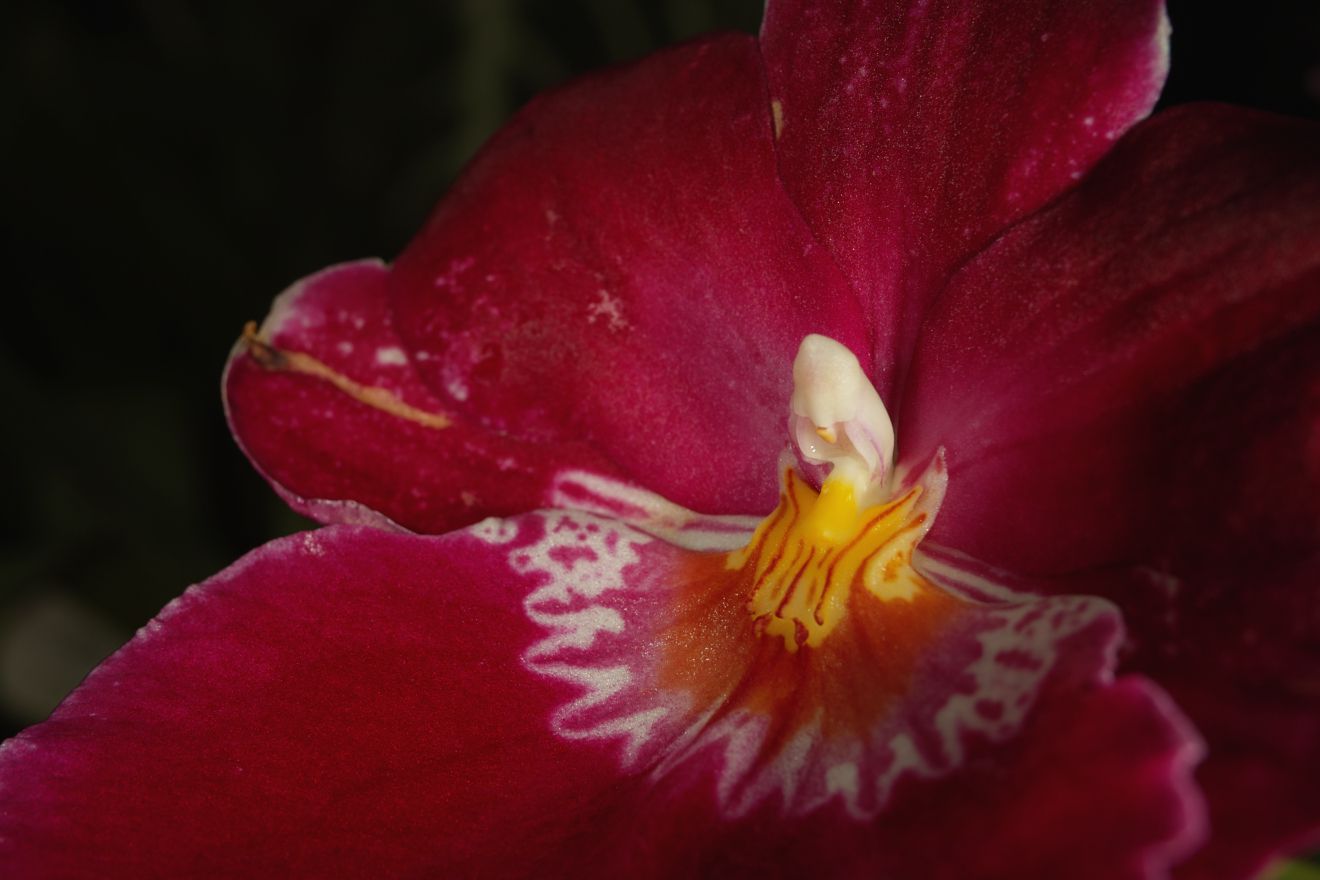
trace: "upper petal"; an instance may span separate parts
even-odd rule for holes
[[[1316,536],[1316,449],[1304,424],[1314,424],[1315,322],[1320,310],[1320,126],[1223,107],[1194,107],[1162,114],[1136,130],[1076,191],[1016,228],[960,271],[925,323],[899,428],[899,454],[920,459],[941,444],[947,451],[951,486],[935,532],[942,543],[1019,572],[1062,572],[1113,561],[1154,559],[1172,540],[1255,552],[1280,529],[1312,547]],[[1278,491],[1266,499],[1262,479]]]
[[[1030,0],[909,2],[905,0],[770,0],[761,36],[777,123],[780,168],[786,187],[867,304],[874,330],[876,386],[889,401],[923,310],[950,270],[1008,224],[1040,206],[1076,180],[1132,124],[1150,111],[1167,70],[1167,28],[1161,0]]]
[[[620,466],[622,473],[686,506],[713,512],[758,512],[774,506],[774,462],[782,446],[793,353],[805,334],[827,332],[866,357],[863,313],[847,285],[804,225],[776,177],[769,108],[756,44],[749,37],[722,36],[663,52],[632,66],[606,71],[534,101],[488,144],[396,263],[391,278],[395,325],[422,377],[445,406],[483,426],[533,441],[587,440]]]

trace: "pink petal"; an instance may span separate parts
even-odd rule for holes
[[[1152,559],[1175,543],[1194,556],[1223,546],[1258,553],[1277,528],[1291,535],[1292,546],[1315,546],[1317,532],[1315,419],[1316,331],[1309,330],[1320,310],[1320,127],[1223,107],[1194,107],[1163,114],[1132,133],[1077,190],[1015,229],[961,271],[927,319],[898,425],[900,451],[918,461],[939,445],[948,450],[949,492],[933,535],[942,543],[1019,572],[1060,572],[1123,559]]]
[[[1108,682],[1115,616],[1087,599],[1044,599],[1022,608],[966,606],[945,632],[946,645],[919,660],[929,674],[947,667],[954,677],[913,694],[886,724],[912,724],[913,741],[887,807],[857,817],[862,802],[838,794],[801,813],[794,808],[822,778],[846,793],[849,783],[826,762],[746,762],[746,739],[700,745],[692,695],[655,672],[665,653],[720,680],[729,658],[674,655],[656,625],[689,619],[687,598],[714,585],[682,576],[724,569],[722,558],[682,548],[736,544],[728,523],[688,517],[678,527],[671,508],[616,489],[613,499],[631,499],[639,527],[672,533],[683,547],[590,514],[554,510],[435,538],[340,526],[275,542],[183,596],[97,671],[50,719],[0,748],[0,853],[14,876],[473,876],[652,876],[810,872],[843,877],[880,869],[945,878],[998,869],[1014,877],[1056,877],[1087,852],[1079,871],[1117,878],[1152,876],[1196,839],[1199,814],[1186,778],[1197,747],[1169,705],[1140,681]],[[1008,615],[1021,639],[985,643],[1021,653],[977,686],[963,679],[986,663],[953,634],[999,632],[996,615]],[[994,713],[956,700],[985,687],[1027,699],[1023,720],[1016,701]],[[768,782],[766,792],[722,785],[741,765]],[[720,638],[718,609],[684,639]],[[942,732],[941,712],[969,724]],[[884,676],[883,668],[859,667],[835,672]],[[762,754],[775,755],[774,739],[761,741]]]
[[[826,332],[866,353],[863,313],[828,256],[814,241],[778,182],[760,59],[752,39],[730,34],[663,52],[633,65],[606,71],[533,102],[490,142],[395,265],[392,280],[394,321],[424,380],[446,408],[483,426],[534,442],[589,441],[620,466],[622,473],[688,507],[714,512],[764,512],[775,503],[775,460],[783,444],[792,357],[807,332]]]
[[[780,169],[788,190],[861,295],[875,326],[875,369],[882,395],[889,401],[926,304],[940,288],[949,271],[1007,225],[1031,212],[1077,180],[1131,124],[1149,112],[1167,72],[1167,25],[1160,0],[1113,0],[1081,3],[1070,0],[959,0],[864,2],[853,0],[770,0],[761,38],[779,130]]]
[[[396,523],[417,532],[439,532],[486,517],[543,506],[555,472],[568,467],[609,473],[615,468],[583,443],[531,444],[477,427],[452,415],[421,381],[390,324],[387,306],[388,268],[373,260],[329,268],[300,282],[279,298],[257,344],[240,342],[230,360],[223,385],[230,424],[240,445],[267,479],[295,509],[324,522]],[[310,357],[326,369],[311,373],[292,368]]]
[[[586,816],[617,801],[618,774],[607,749],[550,737],[546,719],[575,689],[527,674],[519,654],[538,634],[520,606],[529,584],[511,573],[491,546],[470,537],[421,538],[343,525],[271,543],[177,600],[89,678],[48,721],[7,742],[0,752],[0,860],[8,877],[331,877],[533,875],[540,860],[572,857],[572,836],[588,829]]]

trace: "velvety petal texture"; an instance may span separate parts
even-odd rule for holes
[[[808,690],[778,696],[818,710],[788,715],[789,728],[756,716],[757,674],[731,690],[708,692],[743,661],[673,652],[691,638],[718,638],[719,613],[695,633],[675,629],[693,610],[692,600],[731,576],[722,550],[749,537],[739,522],[708,521],[589,474],[559,488],[584,504],[633,516],[636,528],[588,513],[560,511],[485,522],[466,532],[427,538],[343,525],[274,542],[176,601],[94,674],[51,718],[0,749],[0,856],[12,876],[633,876],[899,873],[951,878],[988,865],[1013,877],[1056,877],[1074,865],[1079,847],[1093,853],[1074,876],[1150,878],[1198,838],[1197,801],[1186,781],[1198,744],[1159,693],[1136,679],[1109,682],[1115,618],[1100,602],[1062,598],[957,610],[917,659],[916,674],[939,688],[897,693],[874,727],[854,727],[866,688],[822,702]],[[737,608],[750,648],[808,660],[757,634],[744,609]],[[872,750],[891,767],[873,779],[855,774]],[[883,668],[845,671],[889,683]],[[993,712],[981,704],[997,695],[1007,701]],[[996,653],[966,652],[979,641]],[[1042,828],[1058,835],[1038,846]]]
[[[767,93],[755,40],[730,34],[662,52],[637,64],[601,73],[534,101],[489,143],[397,261],[391,279],[394,322],[422,378],[449,409],[488,428],[540,443],[584,440],[598,447],[627,475],[679,504],[713,513],[766,512],[775,505],[774,461],[781,447],[793,356],[806,333],[824,332],[865,353],[867,317],[825,249],[817,244],[778,182]]]
[[[1161,0],[930,0],[771,0],[767,6],[762,36],[783,180],[812,228],[853,283],[866,306],[873,337],[875,375],[880,393],[890,402],[927,302],[942,286],[948,272],[1008,224],[1030,213],[1076,181],[1156,100],[1166,72],[1168,27]]]
[[[518,653],[539,630],[521,609],[527,585],[479,542],[466,537],[419,538],[344,525],[273,542],[182,596],[101,667],[45,723],[7,742],[0,751],[0,862],[7,877],[359,877],[533,875],[539,859],[568,848],[585,815],[613,802],[614,779],[607,748],[557,741],[545,733],[548,714],[572,695],[572,687],[527,675]]]
[[[1211,553],[1240,537],[1254,548],[1276,528],[1302,529],[1304,542],[1316,540],[1316,450],[1304,427],[1315,416],[1306,401],[1313,389],[1268,380],[1268,371],[1230,381],[1265,346],[1292,346],[1301,383],[1313,380],[1315,364],[1301,336],[1320,314],[1320,131],[1314,125],[1226,107],[1199,106],[1164,113],[1132,133],[1075,191],[1015,229],[961,270],[926,320],[898,427],[900,451],[918,461],[939,445],[947,451],[951,487],[935,533],[941,543],[1020,572],[1067,572],[1114,560],[1151,560],[1172,538]],[[1262,442],[1253,414],[1271,398],[1296,420],[1267,457],[1251,452]],[[1260,536],[1232,533],[1234,522],[1260,523]],[[1224,392],[1213,402],[1198,398],[1213,381]],[[1253,516],[1243,519],[1227,501],[1249,504]],[[1267,485],[1278,492],[1248,500]],[[1265,522],[1253,514],[1274,510]]]
[[[612,473],[613,465],[581,441],[531,444],[475,425],[451,413],[423,383],[393,329],[388,309],[388,268],[376,260],[331,267],[299,282],[279,297],[262,327],[237,345],[226,370],[223,387],[229,421],[241,448],[294,509],[323,522],[371,523],[427,533],[442,532],[492,514],[519,512],[544,505],[553,475],[564,466]]]

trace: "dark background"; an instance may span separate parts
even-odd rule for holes
[[[0,236],[6,281],[0,330],[0,490],[0,737],[41,718],[81,675],[190,583],[203,579],[259,543],[302,526],[247,465],[227,434],[217,393],[221,365],[245,321],[262,318],[273,295],[299,277],[336,261],[397,253],[475,148],[524,99],[569,77],[717,27],[756,30],[763,0],[468,0],[364,3],[144,0],[27,3],[8,0],[0,14],[0,160]],[[1320,3],[1311,0],[1255,4],[1232,17],[1221,3],[1171,2],[1173,64],[1164,104],[1211,98],[1320,118]]]

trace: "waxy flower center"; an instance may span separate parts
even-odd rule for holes
[[[726,558],[729,569],[750,569],[751,593],[747,606],[759,634],[780,638],[791,653],[803,646],[819,647],[845,616],[856,589],[880,601],[910,601],[929,584],[910,566],[914,549],[929,527],[933,505],[920,503],[925,489],[920,483],[895,492],[893,486],[894,430],[882,402],[851,351],[829,338],[813,335],[804,340],[794,365],[795,387],[790,425],[800,468],[824,474],[819,493],[792,467],[785,468],[780,505],[756,530],[750,544]]]

